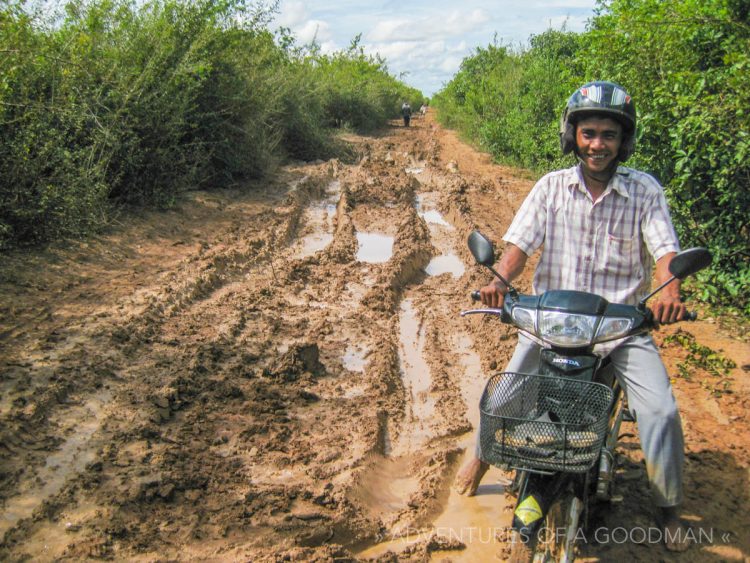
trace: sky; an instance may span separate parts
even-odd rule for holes
[[[316,40],[325,54],[345,49],[358,34],[362,35],[360,44],[368,55],[378,54],[386,59],[389,73],[430,97],[447,84],[458,70],[463,59],[475,53],[477,47],[486,47],[496,39],[499,44],[519,48],[527,46],[530,37],[551,28],[579,32],[585,30],[587,20],[593,16],[596,0],[298,0],[281,0],[279,13],[270,27],[274,29],[280,26],[290,28],[301,46]]]

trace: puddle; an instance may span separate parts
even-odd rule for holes
[[[356,257],[356,261],[371,263],[383,263],[388,261],[392,257],[393,249],[394,237],[376,233],[357,233],[358,249]]]
[[[443,216],[439,211],[435,210],[430,210],[423,212],[419,212],[419,215],[424,218],[428,225],[437,225],[445,227],[450,230],[454,230],[454,227],[450,223],[445,220]]]
[[[437,226],[444,227],[448,230],[455,230],[455,227],[447,221],[437,209],[437,201],[439,194],[432,192],[425,192],[416,195],[414,206],[419,216],[423,218],[429,226]]]
[[[433,276],[449,273],[455,278],[461,277],[465,271],[465,267],[462,261],[454,254],[449,254],[436,257],[432,259],[425,269],[425,271],[428,275]]]
[[[465,271],[465,267],[463,263],[454,251],[452,239],[446,232],[456,230],[435,207],[436,194],[432,192],[418,194],[415,201],[415,208],[419,216],[423,218],[427,224],[433,245],[441,254],[431,260],[425,269],[426,274],[434,276],[450,273],[455,279],[461,277]]]
[[[369,351],[367,348],[363,348],[351,345],[349,345],[346,350],[342,358],[344,367],[350,371],[363,372],[367,363],[366,356]]]
[[[397,522],[388,520],[398,517],[398,513],[404,509],[412,496],[419,491],[419,481],[416,477],[411,475],[412,471],[410,467],[411,462],[410,458],[402,458],[394,459],[386,457],[377,457],[372,460],[372,464],[367,471],[367,477],[362,483],[360,488],[354,493],[364,505],[368,507],[373,515],[379,518],[387,517],[385,524],[391,533],[397,533],[399,526]]]
[[[445,510],[433,523],[433,530],[441,536],[462,542],[467,547],[460,551],[443,552],[437,551],[431,553],[429,561],[437,563],[448,557],[453,562],[497,561],[503,546],[509,539],[509,529],[512,518],[513,499],[505,493],[507,483],[507,474],[496,468],[491,466],[482,481],[474,497],[459,495],[451,489]],[[460,461],[461,467],[474,456],[474,435],[470,440],[462,445],[466,446],[466,453]]]
[[[313,233],[315,234],[308,235],[302,238],[300,243],[302,247],[296,256],[299,258],[305,258],[314,255],[315,253],[324,249],[333,241],[333,234],[323,233]]]
[[[304,210],[303,221],[307,229],[313,231],[302,237],[298,243],[300,247],[296,254],[296,258],[306,258],[326,248],[333,240],[333,223],[337,212],[336,204],[340,195],[340,182],[336,180],[329,184],[325,191],[326,195],[324,199],[312,203]]]
[[[411,397],[403,426],[393,447],[392,455],[398,456],[417,451],[424,446],[431,437],[430,424],[435,415],[435,399],[430,395],[431,373],[424,357],[426,332],[410,299],[403,299],[399,319],[400,355],[400,366],[404,387]]]
[[[479,403],[489,375],[483,372],[480,358],[473,348],[472,339],[462,330],[459,334],[454,334],[451,340],[459,356],[459,361],[464,370],[461,380],[461,394],[467,409],[467,418],[474,428],[478,428],[479,420]]]
[[[30,517],[35,509],[45,500],[57,494],[69,478],[83,471],[87,465],[95,459],[97,446],[89,443],[90,437],[98,430],[105,415],[104,408],[111,398],[111,391],[105,389],[90,399],[81,407],[74,407],[67,416],[67,420],[75,420],[75,431],[61,446],[59,450],[48,456],[45,466],[39,470],[34,480],[37,485],[6,501],[0,521],[0,537],[17,524],[19,520]]]
[[[447,557],[456,562],[496,560],[502,544],[508,537],[507,527],[511,523],[513,498],[506,497],[504,490],[510,473],[506,473],[495,467],[490,467],[475,495],[471,497],[460,496],[452,488],[443,512],[433,523],[433,529],[441,535],[462,541],[467,547],[460,552],[435,552],[431,554],[430,561],[438,562]],[[479,424],[479,403],[488,375],[483,372],[480,357],[473,349],[471,338],[465,332],[461,331],[452,337],[453,346],[459,355],[459,361],[463,371],[460,382],[461,394],[467,409],[467,417],[474,429],[461,439],[460,446],[466,450],[460,462],[460,468],[474,457],[477,428]]]
[[[510,524],[513,499],[504,495],[509,475],[494,467],[490,467],[474,497],[459,496],[452,487],[442,513],[433,520],[430,531],[416,531],[375,545],[357,554],[360,558],[378,558],[390,551],[398,556],[416,542],[423,541],[432,533],[464,543],[466,547],[460,551],[436,551],[429,554],[429,561],[437,563],[448,560],[454,562],[497,561],[508,534],[507,528]],[[486,379],[479,356],[473,349],[470,337],[462,331],[452,338],[452,344],[459,354],[459,361],[463,371],[460,384],[462,397],[467,407],[467,416],[474,428],[478,428],[479,416],[478,406]],[[464,454],[458,463],[460,468],[474,456],[475,430],[460,438],[458,445],[464,449]]]

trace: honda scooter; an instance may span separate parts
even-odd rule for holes
[[[468,245],[476,261],[490,270],[508,289],[502,308],[482,308],[465,311],[460,315],[483,314],[495,316],[529,335],[543,346],[538,367],[533,373],[499,373],[489,378],[480,401],[480,440],[485,461],[500,468],[515,470],[512,490],[518,494],[512,524],[512,561],[573,561],[576,537],[585,529],[593,504],[612,501],[614,497],[615,452],[622,422],[629,417],[625,396],[617,380],[607,368],[608,360],[594,351],[594,345],[645,333],[656,327],[652,313],[646,306],[647,300],[676,279],[684,279],[712,263],[709,251],[701,247],[679,252],[668,266],[672,277],[635,306],[611,303],[599,295],[580,291],[554,290],[537,295],[521,294],[493,268],[495,254],[491,242],[476,230],[469,237]],[[479,292],[475,291],[471,298],[479,300]],[[689,312],[688,321],[697,316]]]

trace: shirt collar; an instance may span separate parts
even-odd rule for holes
[[[614,191],[616,191],[622,196],[626,198],[630,197],[629,187],[630,183],[629,181],[630,173],[628,169],[619,165],[616,172],[610,181],[610,185]]]
[[[625,167],[619,165],[615,174],[608,184],[608,189],[604,192],[615,191],[622,196],[626,198],[630,198],[629,185],[629,181],[630,171]],[[565,185],[570,189],[577,189],[585,191],[580,164],[566,170],[565,175]]]

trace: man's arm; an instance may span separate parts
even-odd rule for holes
[[[676,279],[662,290],[657,296],[657,300],[651,308],[654,314],[655,320],[661,324],[668,324],[676,322],[684,317],[687,311],[685,306],[680,300],[680,280]],[[657,286],[662,284],[671,278],[672,274],[669,271],[669,265],[676,253],[670,252],[661,257],[656,263],[655,275]]]
[[[519,276],[525,267],[528,256],[518,247],[510,243],[508,243],[502,256],[495,269],[501,275],[507,280],[511,282]],[[483,304],[489,307],[499,308],[503,306],[504,297],[508,290],[506,286],[498,279],[495,279],[486,286],[480,289],[481,300]]]

